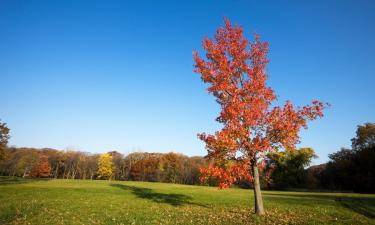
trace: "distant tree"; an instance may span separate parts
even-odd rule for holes
[[[352,146],[353,150],[361,150],[375,146],[375,123],[365,123],[364,125],[360,125],[357,127],[356,136],[351,140],[352,142]]]
[[[20,157],[16,164],[16,169],[15,171],[17,176],[26,177],[31,171],[35,166],[38,161],[40,161],[39,157],[39,153],[36,151],[25,152],[26,150],[22,152],[20,152]]]
[[[173,183],[177,183],[179,178],[181,177],[182,167],[183,167],[182,162],[182,157],[176,153],[170,152],[171,153],[164,154],[161,158],[161,168],[163,173],[162,178],[163,176],[162,181],[164,182]]]
[[[95,175],[98,170],[98,163],[100,156],[101,155],[96,154],[95,155],[91,155],[88,159],[87,163],[87,167],[89,178],[90,179],[94,179],[95,177]]]
[[[205,166],[206,168],[207,164],[206,160],[202,157],[198,156],[188,157],[185,156],[183,160],[183,168],[181,174],[181,183],[186,184],[199,184],[200,168]]]
[[[113,165],[112,157],[110,154],[106,153],[100,156],[98,164],[99,164],[98,173],[98,177],[102,179],[111,179],[113,175],[114,166]]]
[[[88,154],[81,152],[80,156],[79,154],[77,169],[77,173],[76,177],[82,179],[86,179],[88,175],[88,168],[87,170],[88,162],[88,158],[89,158]]]
[[[4,159],[5,157],[5,150],[7,146],[9,138],[10,138],[9,131],[11,130],[7,127],[6,123],[2,123],[0,119],[0,160]]]
[[[83,179],[87,177],[86,162],[87,158],[89,157],[87,153],[73,150],[69,150],[65,152],[64,169],[63,177],[67,178],[68,179],[74,179],[79,178]]]
[[[363,125],[359,125],[356,132],[356,136],[352,140],[352,149],[343,148],[339,151],[329,155],[330,160],[327,164],[326,170],[323,172],[322,182],[325,188],[344,190],[351,190],[357,192],[375,192],[375,138],[375,123],[367,123]]]
[[[307,171],[304,169],[310,164],[312,159],[316,157],[314,150],[311,148],[299,148],[301,149],[283,151],[281,152],[273,152],[268,155],[267,166],[269,168],[272,170],[270,180],[271,182],[270,186],[278,188],[305,187],[307,175]]]
[[[125,165],[124,156],[120,153],[116,151],[112,151],[107,153],[112,156],[112,158],[114,167],[114,171],[113,178],[116,180],[124,180],[125,178],[124,173],[125,175]]]
[[[353,189],[354,191],[359,192],[371,193],[375,193],[375,144],[370,146],[362,149],[356,153],[354,160],[355,167],[354,172],[355,170],[354,182],[355,186]]]
[[[129,180],[133,179],[132,178],[132,169],[135,164],[136,163],[140,160],[141,160],[147,157],[147,153],[139,152],[135,152],[128,154],[124,159],[124,179]]]
[[[161,181],[159,178],[159,167],[160,159],[159,155],[153,154],[155,155],[148,155],[146,158],[139,160],[133,164],[133,165],[130,172],[132,180],[145,181]]]
[[[325,181],[323,180],[323,176],[324,172],[326,169],[327,164],[320,164],[318,165],[314,165],[309,167],[306,171],[306,188],[313,189],[319,189],[323,188],[323,184]]]
[[[51,168],[48,159],[48,157],[44,155],[41,155],[39,158],[38,162],[34,165],[29,174],[30,177],[32,177],[47,178],[51,176]]]
[[[200,73],[203,81],[209,84],[208,92],[213,94],[220,105],[221,111],[217,121],[223,124],[223,128],[213,135],[199,134],[199,138],[205,142],[209,158],[215,159],[216,165],[206,168],[202,168],[202,179],[215,175],[219,179],[221,188],[226,188],[239,179],[252,181],[254,188],[255,212],[259,215],[264,214],[263,203],[261,195],[258,169],[264,165],[264,159],[266,154],[271,151],[276,151],[282,148],[291,149],[299,142],[299,132],[302,127],[307,129],[307,120],[312,120],[323,116],[322,110],[326,106],[322,102],[313,101],[311,106],[305,106],[301,108],[294,108],[291,102],[287,101],[284,107],[273,107],[272,103],[276,100],[276,94],[266,83],[268,77],[266,72],[268,44],[261,41],[259,35],[255,34],[255,42],[250,42],[244,38],[242,28],[237,26],[232,26],[229,21],[225,19],[225,27],[218,29],[214,40],[207,38],[203,41],[203,47],[206,51],[206,60],[199,57],[198,53],[194,51],[195,72]]]
[[[326,170],[324,172],[324,180],[329,181],[323,184],[326,188],[333,189],[342,190],[340,191],[347,190],[345,191],[353,190],[353,179],[355,175],[354,172],[355,165],[354,164],[354,159],[355,155],[353,151],[350,149],[345,148],[341,148],[341,150],[337,152],[330,154],[329,155],[330,160],[327,164]]]
[[[49,153],[48,154],[49,162],[51,166],[51,177],[57,179],[59,175],[61,167],[61,159],[63,154],[62,153],[62,152],[55,150],[51,150],[47,152]]]

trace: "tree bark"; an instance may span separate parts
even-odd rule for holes
[[[255,209],[255,213],[258,215],[263,215],[264,213],[263,203],[260,186],[258,169],[256,164],[254,164],[253,166],[252,164],[253,179],[254,179],[253,183],[254,187],[254,191]]]

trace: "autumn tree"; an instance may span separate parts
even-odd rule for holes
[[[289,100],[283,107],[271,105],[277,98],[275,92],[266,83],[268,77],[266,72],[268,44],[261,41],[259,35],[255,33],[255,39],[252,43],[244,37],[242,27],[233,25],[225,18],[225,26],[218,29],[214,39],[204,38],[203,47],[206,52],[206,58],[201,58],[194,50],[195,72],[200,74],[203,81],[209,85],[207,91],[215,96],[222,110],[216,120],[223,124],[223,128],[212,135],[203,133],[197,136],[205,142],[208,153],[207,157],[215,160],[215,164],[206,168],[201,169],[202,179],[212,176],[216,176],[220,183],[220,188],[229,187],[232,183],[242,179],[251,181],[254,187],[255,207],[256,214],[260,215],[264,213],[259,181],[259,168],[263,168],[265,155],[270,152],[282,149],[294,149],[295,144],[299,142],[299,132],[302,127],[307,129],[307,120],[312,120],[323,116],[322,110],[326,105],[319,101],[314,100],[311,105],[295,108]]]
[[[88,157],[87,164],[87,171],[89,179],[94,179],[96,172],[98,169],[98,163],[100,156],[99,154],[95,154]]]
[[[145,154],[145,153],[138,152],[134,152],[129,154],[124,158],[124,175],[125,179],[131,179],[133,175],[132,174],[132,170],[133,166],[137,163],[137,161],[144,159],[146,157]]]
[[[6,123],[2,123],[0,119],[0,160],[2,160],[5,156],[5,149],[7,146],[10,135],[9,134],[10,129],[7,127]]]
[[[48,159],[48,157],[44,155],[41,155],[39,158],[38,162],[35,164],[34,165],[29,174],[30,177],[32,177],[47,178],[51,176],[51,168]]]
[[[162,157],[161,161],[162,161],[161,165],[161,169],[163,173],[163,181],[166,182],[172,183],[176,183],[179,177],[181,177],[180,174],[182,171],[182,166],[183,168],[182,161],[182,157],[175,153],[171,152],[170,153],[164,154]]]
[[[39,159],[39,154],[36,152],[30,151],[32,152],[27,152],[27,154],[25,151],[21,152],[20,157],[16,164],[15,163],[16,167],[14,169],[15,174],[18,176],[27,177],[25,176],[29,175],[31,170],[36,168],[35,164],[38,163]],[[12,158],[9,158],[9,160],[12,160]],[[49,168],[47,167],[46,167],[47,169]]]
[[[98,177],[104,179],[111,179],[113,174],[114,167],[113,164],[112,157],[110,154],[106,153],[100,156],[98,164],[99,164],[98,173]]]

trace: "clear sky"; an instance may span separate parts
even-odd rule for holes
[[[270,45],[269,83],[279,95],[280,104],[289,99],[298,106],[317,99],[332,103],[323,119],[310,123],[310,128],[302,133],[300,146],[313,147],[319,156],[315,163],[327,162],[327,155],[344,147],[350,147],[350,140],[355,134],[356,126],[365,122],[375,122],[375,1],[261,1],[148,1],[27,1],[1,0],[0,5],[0,117],[11,129],[10,145],[36,147],[69,148],[96,153],[115,150],[125,153],[137,150],[163,152],[173,151],[191,155],[205,155],[204,145],[195,135],[200,132],[213,132],[221,126],[214,121],[220,109],[213,97],[208,94],[198,74],[193,73],[192,50],[197,49],[202,53],[201,42],[205,35],[212,36],[223,23],[223,16],[227,16],[232,22],[242,25],[248,38],[256,30]]]

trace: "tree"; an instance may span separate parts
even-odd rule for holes
[[[313,149],[311,148],[301,148],[296,150],[290,150],[279,152],[273,152],[268,155],[267,166],[269,170],[273,170],[271,173],[271,185],[278,188],[302,187],[306,184],[307,172],[305,169],[311,162],[312,159],[317,157]]]
[[[35,165],[40,159],[38,152],[34,151],[29,151],[28,150],[21,152],[20,157],[20,158],[16,164],[16,168],[15,173],[16,171],[17,176],[26,177],[32,170],[35,166]]]
[[[255,201],[255,212],[259,215],[264,214],[263,204],[260,189],[258,167],[264,166],[265,155],[269,152],[276,151],[282,148],[289,149],[294,149],[295,144],[299,142],[299,132],[302,127],[307,128],[307,120],[313,120],[324,115],[322,111],[326,104],[315,100],[309,105],[296,109],[289,100],[283,107],[270,107],[276,99],[274,91],[266,85],[267,77],[266,71],[268,46],[267,42],[261,42],[259,35],[255,33],[255,42],[250,42],[244,38],[242,28],[237,26],[232,26],[229,21],[225,18],[225,26],[218,29],[214,39],[206,38],[203,42],[203,47],[206,51],[206,60],[201,58],[194,50],[195,72],[200,74],[203,81],[209,85],[207,91],[215,96],[221,108],[217,121],[223,124],[223,128],[213,135],[202,133],[197,136],[205,142],[208,153],[207,157],[215,160],[215,165],[201,169],[203,180],[209,176],[216,176],[219,180],[221,188],[226,188],[239,179],[249,180],[253,182]]]
[[[323,172],[322,181],[323,185],[327,188],[342,190],[351,190],[357,192],[374,192],[375,180],[375,123],[367,123],[363,125],[359,125],[356,132],[356,136],[352,140],[352,149],[343,148],[339,151],[329,155],[330,160],[327,164],[326,170]]]
[[[190,157],[184,156],[185,159],[182,171],[182,178],[181,176],[182,182],[180,183],[187,184],[199,184],[199,177],[200,173],[199,172],[199,168],[204,166],[207,164],[205,159],[203,157],[197,156]]]
[[[81,153],[77,151],[71,150],[67,150],[65,153],[66,157],[65,164],[64,173],[63,177],[65,177],[68,179],[75,179],[77,175],[80,161],[79,163]]]
[[[7,147],[8,141],[10,137],[9,133],[10,129],[7,127],[6,123],[2,123],[0,119],[0,160],[2,160],[5,156],[5,148]]]
[[[341,191],[346,190],[344,191],[353,190],[353,177],[355,176],[354,171],[355,165],[353,164],[355,155],[353,151],[350,149],[345,148],[341,148],[341,150],[331,154],[329,154],[330,161],[327,164],[326,171],[324,171],[325,180],[329,181],[324,186],[331,189],[337,189]]]
[[[327,164],[325,162],[324,164],[314,165],[307,168],[306,173],[306,187],[310,189],[320,189],[323,187],[323,183],[326,182],[323,178],[324,172],[326,169]]]
[[[180,175],[182,171],[182,157],[176,153],[170,152],[171,153],[163,154],[163,155],[161,159],[162,163],[161,165],[161,169],[163,172],[163,182],[174,183],[178,183],[178,178],[182,177]]]
[[[41,155],[39,158],[38,162],[34,165],[30,172],[29,176],[32,177],[47,178],[51,176],[51,169],[50,165],[48,161],[48,157],[44,155]]]
[[[124,180],[124,171],[125,169],[124,156],[120,153],[116,151],[107,152],[112,156],[112,160],[114,165],[114,179],[117,180]]]
[[[99,178],[107,179],[111,179],[113,174],[113,166],[112,157],[110,154],[106,153],[100,156],[98,164],[99,164],[99,167],[98,172]]]
[[[159,158],[158,158],[154,156],[153,157],[149,157],[138,161],[132,166],[131,171],[131,177],[133,180],[144,181],[150,181],[152,182],[159,181],[158,177],[160,176],[158,175],[159,169],[158,171],[159,163]]]
[[[375,147],[375,123],[365,123],[364,125],[360,125],[357,127],[356,136],[356,137],[351,140],[352,142],[352,148],[355,150],[360,150],[373,147],[374,145]]]
[[[96,173],[97,170],[98,172],[98,163],[100,156],[101,155],[96,154],[95,155],[91,155],[88,160],[87,163],[87,167],[89,178],[92,180],[94,177]]]
[[[133,166],[137,163],[137,161],[144,159],[146,157],[146,153],[138,152],[134,152],[129,154],[124,158],[124,175],[125,179],[130,179],[133,177],[132,170]]]

